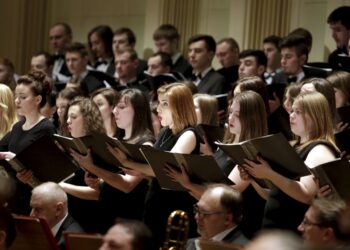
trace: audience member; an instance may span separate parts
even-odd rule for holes
[[[338,200],[331,200],[323,198],[319,198],[313,200],[309,208],[306,212],[303,220],[297,229],[301,232],[306,244],[307,244],[315,248],[320,247],[334,247],[336,249],[342,245],[344,240],[340,231],[339,223],[341,216],[345,209],[345,202]]]
[[[151,232],[146,225],[139,221],[134,220],[130,220],[120,219],[114,226],[110,228],[104,237],[102,245],[98,250],[116,250],[114,249],[123,250],[155,250]]]
[[[69,215],[68,210],[68,206],[67,195],[59,185],[55,183],[51,182],[46,182],[36,187],[32,190],[32,194],[30,202],[31,210],[30,215],[45,220],[50,228],[58,244],[61,249],[65,249],[64,232],[83,232],[83,230],[77,222]]]
[[[72,41],[73,35],[71,28],[67,23],[56,23],[50,28],[49,33],[49,38],[50,44],[54,53],[53,58],[54,56],[54,62],[52,75],[52,79],[56,82],[67,82],[70,78],[71,74],[68,69],[64,57],[65,47],[69,45]]]
[[[194,207],[195,218],[197,223],[197,230],[200,235],[199,239],[191,239],[188,240],[186,250],[193,250],[198,249],[198,240],[200,239],[218,241],[221,241],[243,245],[248,244],[248,240],[243,234],[239,226],[239,224],[242,218],[243,200],[239,192],[226,185],[216,184],[208,187],[204,192],[198,202]]]
[[[10,249],[10,248],[16,237],[16,229],[14,220],[10,212],[5,208],[0,205],[0,250],[5,250]]]
[[[296,235],[292,233],[287,231],[277,230],[272,230],[268,231],[264,231],[261,233],[252,241],[246,246],[245,250],[278,250],[309,250],[304,245],[300,238]]]

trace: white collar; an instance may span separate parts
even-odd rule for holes
[[[68,217],[68,213],[67,213],[62,220],[59,221],[56,225],[51,228],[52,233],[55,237],[58,232],[65,219]]]

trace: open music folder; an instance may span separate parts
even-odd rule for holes
[[[156,149],[152,147],[145,147],[141,149],[141,150],[148,163],[152,168],[160,185],[164,189],[174,190],[181,191],[185,191],[187,190],[178,183],[174,181],[168,176],[164,170],[167,164],[171,167],[175,168],[178,171],[180,171],[181,166],[184,166],[189,176],[191,181],[198,184],[205,183],[224,183],[230,185],[234,184],[223,172],[217,164],[216,160],[211,156],[206,156],[191,154],[187,154],[173,153]]]

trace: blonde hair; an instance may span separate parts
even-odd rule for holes
[[[201,113],[202,119],[201,123],[206,125],[210,125],[217,126],[219,122],[218,121],[218,113],[217,115],[218,109],[218,102],[216,98],[215,97],[208,94],[207,94],[198,93],[193,96],[193,100],[197,100],[198,102],[199,109]]]
[[[313,142],[319,140],[323,140],[328,142],[335,147],[334,148],[338,150],[335,141],[334,137],[332,117],[329,115],[330,113],[329,103],[324,95],[318,92],[312,92],[298,95],[294,101],[294,105],[298,105],[301,110],[305,128],[307,127],[306,120],[306,114],[310,117],[313,127],[312,131],[309,133],[308,137],[307,142],[302,145],[297,149],[300,150],[308,145]],[[300,140],[300,138],[297,139]]]
[[[171,112],[174,125],[173,124],[172,133],[176,134],[187,127],[191,126],[195,127],[197,122],[194,104],[192,94],[189,88],[185,85],[181,83],[172,83],[174,84],[165,85],[161,86],[157,91],[158,95],[164,95],[168,99],[169,107]]]
[[[0,118],[0,138],[1,138],[8,132],[12,129],[13,124],[17,122],[17,115],[15,107],[15,103],[13,93],[11,89],[7,85],[0,83],[0,109],[1,113]]]

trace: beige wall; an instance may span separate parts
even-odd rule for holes
[[[122,26],[127,26],[133,29],[137,36],[137,44],[136,49],[142,58],[147,50],[154,49],[152,38],[152,34],[155,28],[161,23],[164,0],[103,0],[99,1],[93,0],[3,0],[0,4],[0,26],[3,36],[0,42],[0,56],[6,56],[13,60],[18,69],[19,73],[24,73],[29,67],[30,55],[40,49],[48,49],[47,30],[50,25],[58,21],[64,21],[71,24],[74,34],[74,40],[86,43],[88,31],[95,26],[101,24],[106,24],[111,26],[113,30]],[[217,40],[227,36],[233,36],[244,50],[249,39],[246,22],[249,21],[249,0],[199,0],[200,6],[198,10],[198,32],[212,34]],[[290,28],[303,27],[308,28],[314,36],[314,44],[310,57],[310,61],[321,61],[327,58],[329,51],[333,50],[335,46],[326,23],[326,18],[330,11],[341,5],[350,5],[350,0],[292,0]],[[35,27],[29,23],[35,19]],[[30,36],[31,33],[38,34],[34,37]],[[39,20],[45,20],[44,24]],[[36,9],[30,6],[37,6]],[[218,66],[217,61],[214,66]]]

